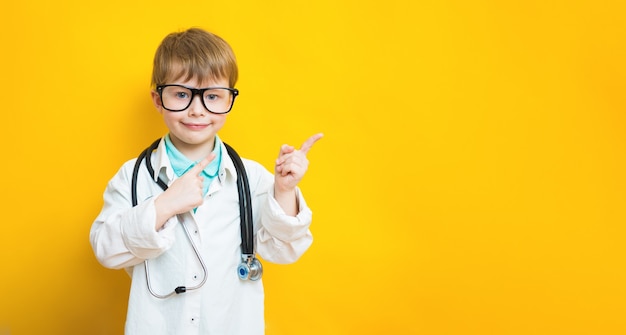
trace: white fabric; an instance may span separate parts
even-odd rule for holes
[[[185,334],[206,334],[251,335],[264,333],[264,294],[262,281],[243,281],[238,278],[236,270],[241,260],[241,242],[236,172],[232,160],[224,154],[218,177],[213,181],[203,203],[195,213],[190,212],[171,218],[160,231],[154,231],[156,217],[154,200],[162,190],[149,175],[144,162],[142,162],[138,180],[138,206],[131,208],[131,180],[135,159],[126,162],[108,184],[104,194],[104,206],[91,228],[90,239],[96,257],[103,266],[114,269],[126,269],[132,278],[126,324],[126,335]],[[247,172],[252,196],[255,238],[255,249],[264,261],[286,264],[296,261],[313,242],[309,228],[312,214],[298,189],[299,214],[295,217],[287,216],[273,197],[273,175],[261,165],[251,160],[243,159]],[[202,288],[164,299],[155,298],[148,292],[143,261],[148,259],[152,287],[159,295],[168,293],[178,286],[196,286],[202,279],[203,272],[181,224],[187,225],[208,269],[207,281]],[[170,185],[175,178],[162,141],[151,157],[155,172]],[[226,153],[226,148],[222,146],[222,152]]]

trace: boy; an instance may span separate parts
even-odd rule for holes
[[[126,269],[132,278],[125,330],[127,334],[264,334],[264,293],[259,269],[248,279],[238,268],[242,262],[242,231],[235,163],[217,133],[221,129],[238,93],[234,88],[238,72],[233,51],[223,39],[202,29],[193,29],[168,35],[158,48],[154,60],[151,96],[169,131],[158,144],[155,151],[147,150],[147,160],[135,159],[126,162],[108,184],[104,194],[104,206],[91,228],[90,239],[96,257],[103,266],[114,269]],[[254,250],[266,260],[277,263],[295,262],[313,242],[309,228],[312,215],[297,186],[307,169],[306,153],[322,135],[318,134],[308,139],[299,150],[287,145],[281,147],[273,175],[258,163],[243,159],[250,190],[253,222]],[[159,187],[156,180],[161,180],[166,186]]]

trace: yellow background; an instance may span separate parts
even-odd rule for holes
[[[122,334],[129,283],[126,273],[102,268],[93,256],[88,240],[89,227],[101,208],[103,187],[121,165],[166,131],[148,96],[153,52],[166,33],[199,25],[229,40],[239,59],[241,94],[221,136],[246,157],[255,159],[270,168],[282,142],[298,145],[316,131],[326,135],[310,152],[310,170],[301,185],[314,212],[314,245],[297,264],[285,266],[265,264],[267,334],[626,334],[626,271],[624,242],[626,215],[626,8],[621,1],[478,0],[370,1],[327,0],[317,1],[33,1],[3,2],[0,12],[2,136],[0,266],[0,334]]]

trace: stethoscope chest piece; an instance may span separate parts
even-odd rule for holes
[[[257,258],[252,255],[242,255],[243,260],[238,267],[237,270],[238,275],[241,280],[248,280],[255,281],[259,280],[262,276],[263,272],[262,264]]]

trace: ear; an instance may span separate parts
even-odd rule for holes
[[[159,94],[156,91],[152,90],[151,93],[152,102],[159,112],[163,111],[162,110],[162,106],[161,101]]]

